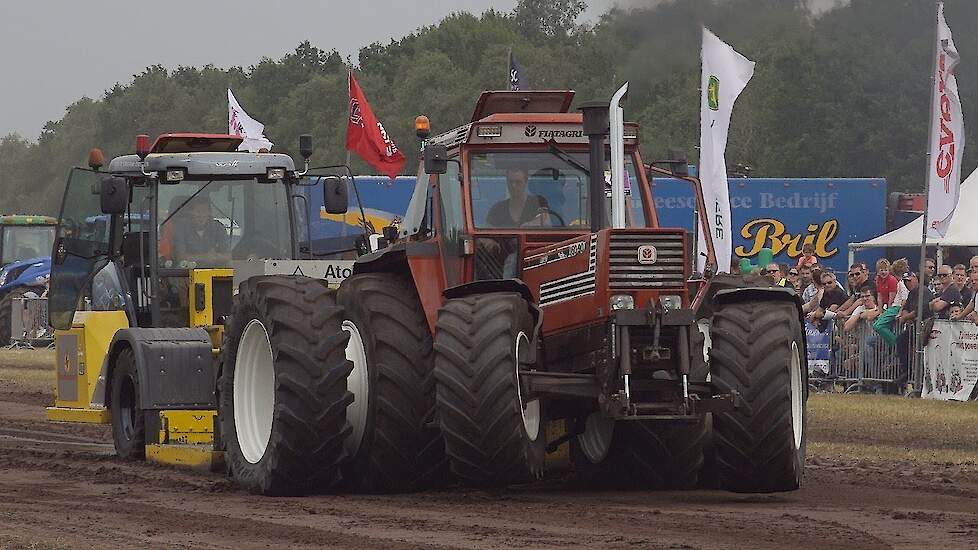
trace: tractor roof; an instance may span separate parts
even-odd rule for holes
[[[35,225],[39,226],[44,225],[57,225],[57,219],[49,216],[33,215],[0,215],[0,225]]]
[[[159,136],[150,149],[143,163],[136,154],[124,155],[113,158],[108,165],[107,172],[125,176],[141,176],[144,168],[148,172],[161,172],[169,169],[184,168],[187,177],[202,176],[229,177],[238,176],[245,177],[264,176],[269,168],[283,168],[289,172],[295,172],[294,160],[288,155],[277,153],[256,153],[236,151],[242,140],[241,136],[224,134],[180,133],[167,133]]]
[[[587,144],[588,138],[583,132],[583,118],[581,112],[568,112],[574,96],[574,91],[488,91],[482,93],[478,101],[470,123],[433,137],[428,143],[445,145],[449,150],[464,144],[541,144],[552,140],[560,144]],[[626,121],[624,131],[626,148],[638,145],[638,124]]]

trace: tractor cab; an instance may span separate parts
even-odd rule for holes
[[[57,219],[47,216],[21,215],[0,215],[0,267],[12,263],[45,256],[50,253],[54,237]]]
[[[68,329],[76,310],[112,309],[124,312],[130,327],[185,327],[217,324],[231,295],[233,270],[236,264],[266,258],[290,259],[298,254],[289,199],[297,179],[292,158],[284,154],[236,152],[240,137],[202,134],[164,134],[149,148],[141,137],[136,154],[114,158],[103,173],[98,163],[71,171],[63,202],[52,273],[51,318],[55,328]],[[220,295],[205,300],[192,294],[193,285],[218,278]],[[198,315],[217,305],[216,315]]]

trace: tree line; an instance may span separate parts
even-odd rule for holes
[[[263,58],[250,67],[148,67],[126,84],[117,83],[97,99],[84,97],[70,104],[61,120],[47,122],[36,141],[13,134],[0,139],[0,184],[3,212],[56,213],[68,168],[83,164],[90,147],[101,147],[108,157],[133,151],[134,135],[180,131],[227,132],[226,88],[230,87],[249,114],[263,122],[276,150],[297,156],[297,135],[310,132],[315,138],[315,164],[343,163],[347,114],[347,72],[352,65],[374,111],[409,159],[417,148],[412,119],[426,113],[436,133],[467,122],[481,90],[506,88],[508,50],[512,49],[535,89],[576,89],[578,101],[609,97],[623,81],[630,81],[625,118],[639,122],[645,159],[663,156],[669,147],[685,148],[694,163],[698,138],[700,24],[706,26],[757,64],[755,74],[734,110],[727,152],[728,163],[746,166],[757,177],[887,177],[891,190],[917,192],[922,188],[934,29],[933,0],[856,0],[827,12],[813,15],[806,0],[696,0],[664,1],[633,9],[611,9],[591,25],[578,24],[583,0],[520,0],[513,12],[456,13],[387,44],[375,43],[360,49],[356,60],[344,59],[333,45],[305,41],[280,59]],[[945,12],[962,59],[957,72],[968,143],[976,143],[973,128],[978,127],[978,38],[970,29],[978,20],[978,1],[947,0]],[[978,147],[965,148],[963,174],[970,174],[978,162]],[[353,169],[360,174],[373,171],[354,158]],[[408,161],[403,171],[413,173],[417,164]]]

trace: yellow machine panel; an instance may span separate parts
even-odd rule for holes
[[[203,470],[211,470],[219,468],[223,463],[223,453],[213,449],[216,410],[165,410],[159,412],[160,422],[159,443],[146,445],[146,457],[148,461],[164,464]]]
[[[128,320],[124,311],[80,311],[75,313],[71,329],[55,332],[57,380],[55,406],[47,409],[48,420],[56,421],[107,423],[110,419],[105,409],[91,409],[91,400],[110,344],[116,332],[129,326]]]
[[[189,327],[207,327],[215,324],[214,316],[215,284],[224,284],[233,285],[234,269],[195,269],[190,272],[189,296],[190,312]]]

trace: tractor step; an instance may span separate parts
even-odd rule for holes
[[[111,419],[110,412],[106,409],[89,409],[60,407],[55,406],[46,408],[46,416],[48,421],[55,422],[85,423],[96,424],[111,424]]]

